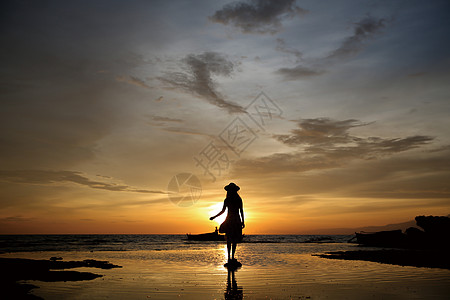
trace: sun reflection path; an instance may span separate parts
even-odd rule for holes
[[[223,256],[223,261],[225,264],[228,260],[227,246],[225,245],[224,244],[222,248]]]

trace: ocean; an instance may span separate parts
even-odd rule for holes
[[[185,235],[125,234],[100,234],[86,235],[82,234],[80,235],[0,235],[0,253],[10,252],[59,251],[126,251],[188,249],[194,247],[209,246],[219,244],[224,242],[204,242],[188,241]],[[248,235],[244,237],[243,243],[272,243],[277,244],[286,243],[290,243],[294,244],[299,243],[345,243],[353,236],[349,235]]]
[[[40,287],[32,290],[32,294],[45,299],[409,299],[447,299],[450,294],[450,270],[391,265],[365,261],[331,260],[312,255],[333,251],[357,250],[362,248],[348,241],[352,236],[338,235],[247,235],[237,248],[236,257],[242,264],[241,268],[231,271],[224,267],[227,253],[225,242],[204,242],[188,241],[185,235],[0,235],[0,257],[15,258],[46,259],[61,257],[66,261],[92,259],[110,262],[123,267],[112,269],[78,268],[72,270],[96,273],[104,276],[89,281],[57,282],[25,281]]]

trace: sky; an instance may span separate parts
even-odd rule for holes
[[[219,223],[208,218],[220,211],[225,195],[224,186],[233,181],[241,187],[247,234],[305,234],[328,228],[350,228],[408,221],[419,215],[448,215],[450,211],[450,27],[449,1],[277,1],[259,0],[237,1],[36,1],[19,0],[1,2],[0,93],[0,234],[53,233],[196,233],[212,231]]]

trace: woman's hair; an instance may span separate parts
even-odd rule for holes
[[[236,192],[238,191],[232,190],[231,191],[227,191],[226,198],[233,199],[241,199],[240,195]]]

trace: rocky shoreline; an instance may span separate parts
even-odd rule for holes
[[[450,261],[448,241],[448,235],[450,231],[450,218],[447,216],[415,216],[417,226],[421,227],[423,230],[413,227],[408,228],[404,233],[400,230],[374,232],[372,233],[356,233],[357,242],[362,246],[381,247],[377,250],[340,251],[314,255],[324,258],[332,259],[355,260],[362,260],[395,265],[421,267],[450,269]]]
[[[6,299],[41,299],[41,298],[28,293],[37,286],[30,284],[19,283],[19,281],[26,280],[37,280],[46,282],[90,280],[104,276],[90,272],[68,271],[66,269],[85,267],[105,269],[120,268],[121,266],[115,265],[105,261],[88,260],[80,261],[63,261],[55,258],[48,260],[18,259],[17,258],[0,258],[0,267],[3,273],[2,279],[0,282],[0,286],[3,296],[7,296]]]

